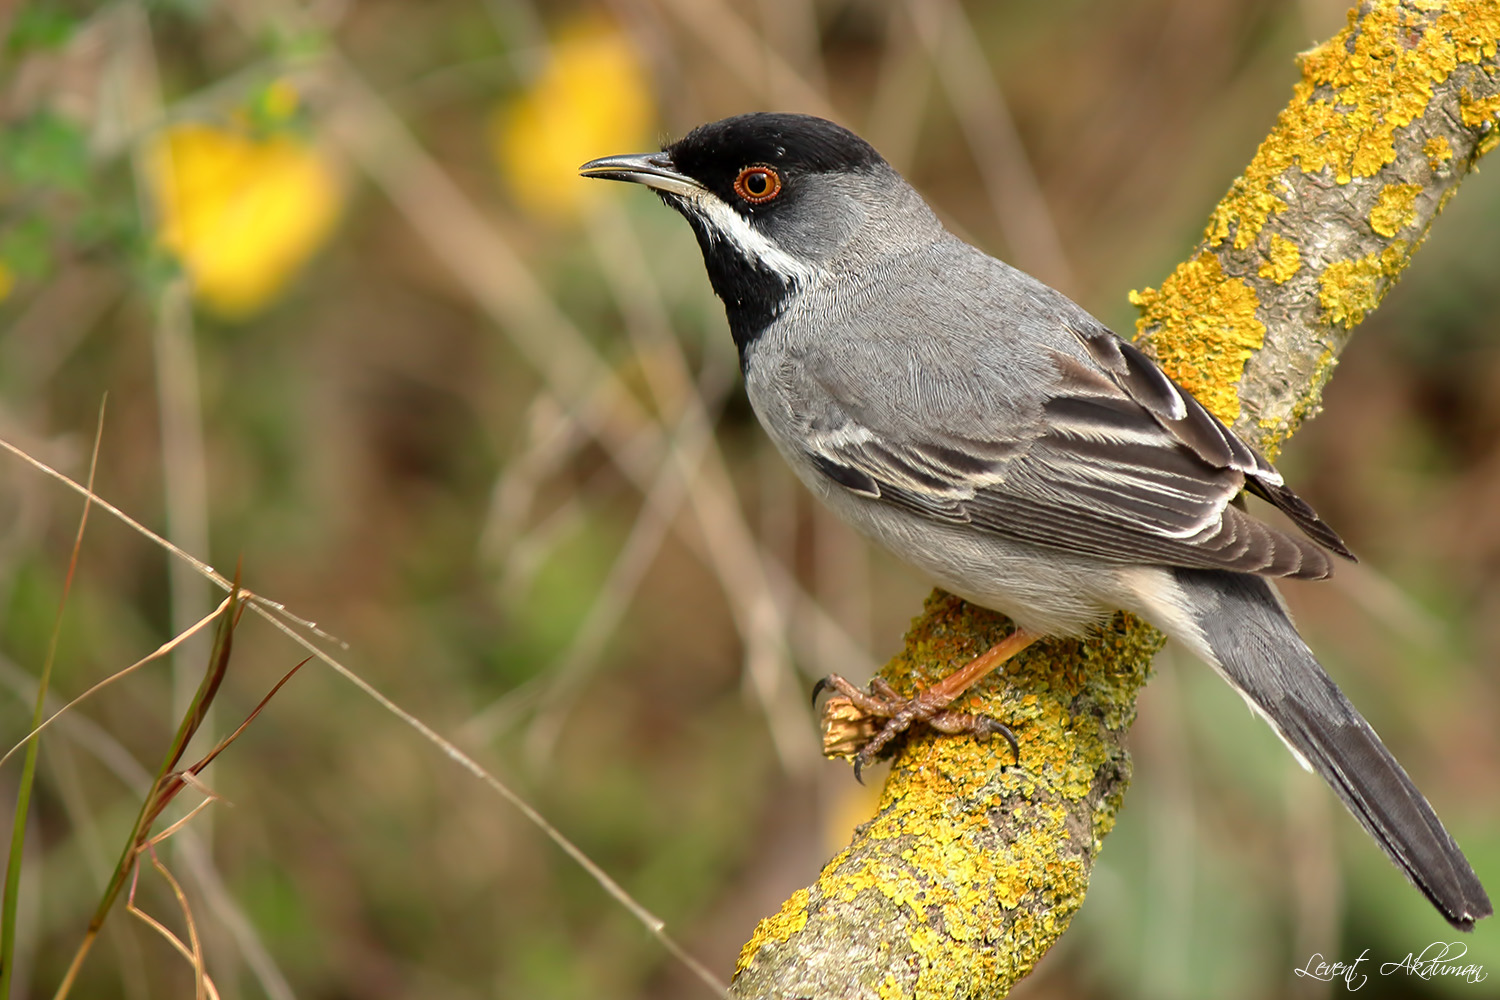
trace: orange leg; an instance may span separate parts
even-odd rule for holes
[[[856,776],[894,739],[918,721],[947,734],[1003,735],[1019,763],[1019,747],[1011,729],[994,719],[946,710],[951,703],[989,673],[1042,637],[1020,629],[945,677],[909,698],[902,698],[878,677],[865,692],[837,674],[821,679],[814,688],[813,699],[827,687],[839,692],[823,707],[824,755],[852,757]],[[886,720],[877,728],[874,719]]]

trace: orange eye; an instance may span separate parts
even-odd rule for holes
[[[776,197],[780,192],[782,185],[781,178],[774,168],[764,165],[755,165],[743,169],[735,180],[733,187],[736,194],[745,201],[754,204],[764,203]]]

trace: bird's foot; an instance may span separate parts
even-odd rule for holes
[[[947,708],[957,696],[938,685],[920,690],[910,698],[901,697],[887,682],[878,677],[872,680],[868,690],[863,690],[835,673],[818,681],[813,690],[814,701],[826,689],[837,693],[824,704],[821,720],[824,756],[851,759],[856,778],[860,779],[862,770],[883,756],[894,739],[919,723],[949,735],[972,735],[983,740],[998,734],[1005,739],[1019,764],[1019,747],[1014,733],[1005,724],[987,716],[952,711]]]

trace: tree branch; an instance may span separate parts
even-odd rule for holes
[[[1157,288],[1131,294],[1142,313],[1137,329],[1166,370],[1242,434],[1273,452],[1313,411],[1350,332],[1394,284],[1441,209],[1480,157],[1500,142],[1500,8],[1490,0],[1380,0],[1357,7],[1343,33],[1300,58],[1303,76],[1271,134],[1212,214],[1200,246]],[[731,995],[747,998],[999,997],[1030,970],[1066,928],[1083,899],[1102,838],[1111,830],[1131,772],[1123,741],[1161,636],[1124,614],[1086,640],[1049,641],[1030,648],[954,707],[1003,718],[1021,741],[1021,765],[1011,768],[1005,743],[914,735],[895,762],[876,815],[809,886],[760,923],[740,957]],[[1010,626],[1003,618],[936,591],[882,676],[907,693],[949,672],[1002,637]]]

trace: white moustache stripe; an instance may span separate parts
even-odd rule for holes
[[[792,284],[804,285],[823,272],[780,249],[773,240],[755,228],[751,223],[714,194],[700,188],[694,191],[681,193],[687,206],[701,218],[712,235],[727,241],[746,259],[762,264]]]

